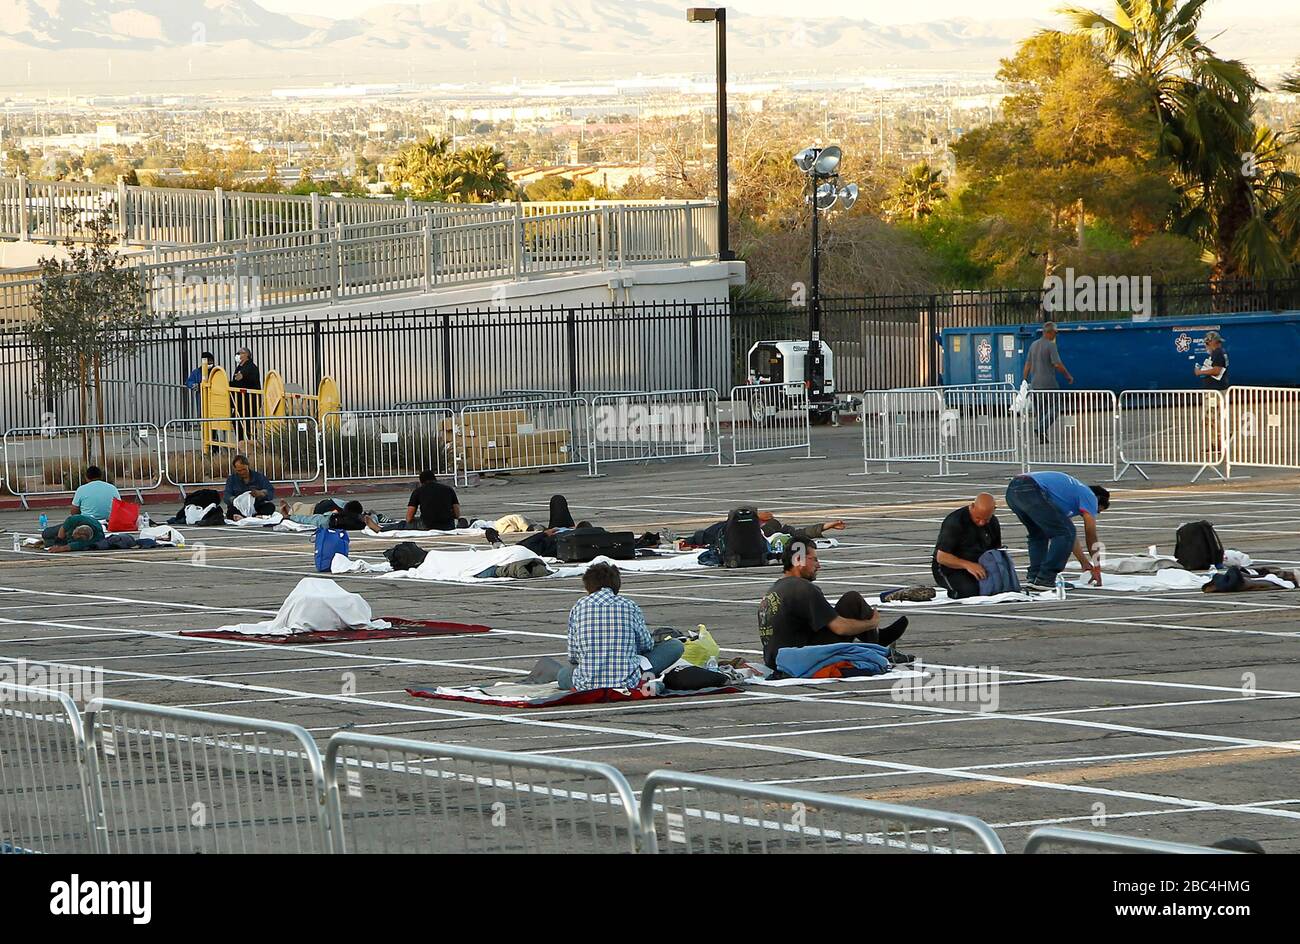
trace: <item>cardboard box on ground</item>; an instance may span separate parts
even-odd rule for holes
[[[537,429],[525,410],[499,410],[464,414],[463,435],[465,469],[472,471],[488,471],[560,466],[571,462],[571,437],[568,429]],[[444,420],[442,426],[444,441],[449,444],[453,443],[454,425],[453,420]]]

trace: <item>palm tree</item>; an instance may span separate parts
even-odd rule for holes
[[[504,154],[493,146],[483,145],[452,153],[448,162],[451,173],[446,181],[447,187],[446,198],[451,202],[482,203],[503,200],[513,195],[515,188],[509,176]]]
[[[1116,0],[1113,17],[1080,8],[1062,9],[1077,31],[1095,38],[1110,55],[1117,69],[1138,85],[1158,123],[1158,154],[1172,161],[1183,204],[1174,221],[1174,231],[1197,236],[1216,259],[1215,278],[1274,275],[1285,271],[1282,234],[1277,229],[1280,206],[1295,177],[1283,172],[1279,163],[1283,142],[1256,127],[1253,115],[1255,93],[1263,89],[1242,61],[1219,58],[1197,35],[1206,0]]]
[[[440,199],[445,186],[448,156],[452,153],[452,141],[449,137],[436,138],[431,136],[428,140],[409,145],[401,149],[387,164],[386,175],[392,183],[422,197],[429,194],[428,199]]]
[[[894,187],[887,202],[887,213],[891,219],[906,218],[917,221],[931,214],[936,203],[943,201],[947,196],[943,180],[943,172],[923,160],[908,170]]]

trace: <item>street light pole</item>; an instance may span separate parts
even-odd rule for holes
[[[729,246],[728,114],[727,103],[726,8],[688,8],[687,13],[688,22],[696,23],[711,22],[715,23],[715,35],[717,99],[717,146],[718,231],[717,242],[720,261],[733,261],[735,257]]]
[[[810,388],[810,400],[815,403],[824,399],[825,381],[825,368],[820,339],[820,323],[819,221],[820,213],[817,203],[817,193],[820,176],[814,171],[811,176],[812,198],[810,202],[812,213],[811,236],[812,240],[809,303],[809,320],[810,334],[808,352],[808,380]]]

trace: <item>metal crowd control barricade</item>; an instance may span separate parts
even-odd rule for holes
[[[162,483],[163,465],[158,427],[149,423],[130,424],[81,425],[16,428],[7,430],[3,436],[4,482],[9,491],[20,498],[25,508],[30,497],[71,494],[83,483],[85,470],[91,464],[102,469],[107,480],[117,485],[121,491],[140,493],[155,488]]]
[[[1001,853],[1006,851],[993,829],[981,820],[963,815],[711,777],[658,770],[648,775],[641,794],[641,827],[645,851],[667,853],[725,853],[729,854],[834,852]]]
[[[813,459],[811,448],[811,426],[807,386],[801,383],[766,383],[734,386],[730,392],[731,418],[732,465],[742,465],[738,460],[741,454],[804,449],[805,455],[792,458]]]
[[[324,482],[327,489],[331,481],[415,480],[422,471],[432,470],[439,475],[452,476],[454,472],[455,415],[451,409],[384,411],[341,411],[325,415],[322,423]]]
[[[460,410],[454,446],[455,463],[460,481],[466,481],[470,473],[523,471],[581,466],[589,468],[591,427],[588,401],[577,396],[551,399],[521,400],[467,405]]]
[[[886,391],[883,400],[883,411],[880,421],[880,435],[886,473],[891,472],[891,463],[935,463],[939,475],[947,474],[941,423],[944,411],[943,397],[939,388],[907,388]]]
[[[1227,393],[1227,474],[1229,478],[1235,466],[1293,469],[1300,468],[1300,388],[1231,387]]]
[[[1093,390],[1031,391],[1022,419],[1021,433],[1027,470],[1037,466],[1094,466],[1110,468],[1113,480],[1119,476],[1118,432],[1119,428],[1118,403],[1113,392]]]
[[[83,724],[74,700],[65,692],[0,682],[0,853],[92,853],[100,851],[95,827],[96,801],[93,757],[87,748]]]
[[[1019,466],[1023,463],[1018,433],[1021,420],[1014,410],[1017,389],[1009,383],[958,385],[939,388],[942,404],[939,425],[945,463],[965,462],[987,464],[1013,464]]]
[[[639,848],[637,808],[632,790],[619,770],[604,764],[341,732],[332,736],[326,749],[325,766],[338,852],[380,853],[635,853]]]
[[[721,463],[717,392],[713,388],[635,393],[595,394],[591,396],[591,472],[596,476],[602,463],[629,462],[688,457],[715,457]]]
[[[1222,394],[1213,390],[1164,390],[1160,391],[1123,391],[1119,397],[1119,459],[1123,466],[1117,477],[1122,478],[1132,467],[1146,480],[1145,465],[1185,466],[1198,468],[1193,483],[1209,469],[1224,478],[1218,467],[1225,461],[1224,436],[1226,430],[1225,401]]]
[[[248,417],[224,422],[207,419],[172,420],[164,425],[162,434],[167,482],[183,489],[223,484],[230,474],[233,457],[241,454],[247,457],[252,468],[263,473],[274,483],[291,484],[296,491],[302,484],[316,481],[323,474],[319,430],[315,418],[292,417]]]
[[[101,848],[108,853],[322,853],[332,851],[326,784],[319,751],[311,736],[299,726],[279,722],[106,699],[92,701],[86,713],[86,732],[92,743],[99,767]]]
[[[1024,848],[1024,854],[1077,853],[1183,854],[1236,854],[1231,851],[1195,845],[1136,837],[1100,833],[1057,827],[1041,827],[1029,835]]]

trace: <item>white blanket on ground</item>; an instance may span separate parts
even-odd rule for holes
[[[247,516],[242,518],[237,521],[230,521],[229,524],[239,528],[250,528],[271,527],[279,525],[286,520],[279,512],[273,512],[272,514],[264,516]]]
[[[390,573],[393,569],[391,564],[386,561],[374,563],[363,560],[354,560],[342,554],[336,553],[331,561],[330,572],[337,574],[360,573]]]
[[[553,576],[560,577],[571,577],[582,576],[591,565],[600,562],[612,564],[622,572],[662,572],[701,569],[706,566],[698,561],[703,551],[693,551],[683,554],[676,554],[627,560],[615,560],[605,557],[598,557],[588,563],[560,566]]]
[[[383,576],[389,579],[414,579],[463,583],[480,582],[488,580],[508,580],[512,578],[482,578],[477,575],[492,567],[517,562],[541,558],[529,549],[517,545],[480,550],[428,551],[425,560],[419,567],[408,570],[394,571]]]
[[[311,577],[302,579],[286,598],[273,619],[256,623],[231,625],[220,627],[221,631],[231,631],[251,635],[279,635],[298,632],[329,631],[353,628],[383,629],[392,626],[387,621],[373,619],[371,607],[361,596],[344,590],[333,580]]]
[[[465,528],[463,529],[439,530],[398,530],[383,532],[376,532],[368,530],[359,533],[369,538],[394,539],[410,540],[429,537],[454,536],[474,537],[481,538],[485,536],[485,530],[478,528]]]

